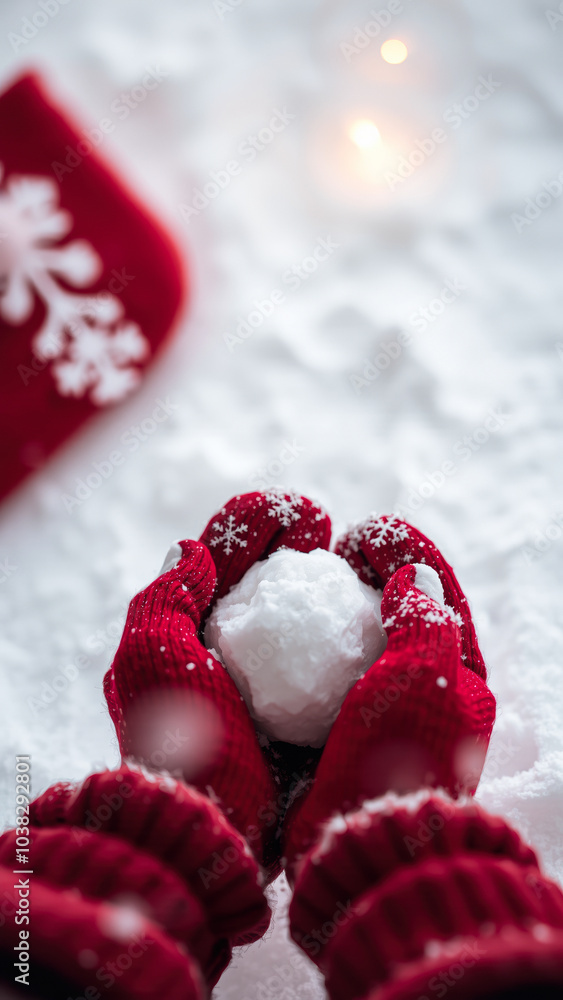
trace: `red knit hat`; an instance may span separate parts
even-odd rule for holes
[[[13,488],[100,408],[123,398],[139,383],[141,376],[173,324],[185,293],[180,256],[165,232],[99,157],[96,148],[116,125],[109,117],[89,132],[76,125],[53,104],[38,76],[25,75],[0,97],[0,428],[5,444],[0,476],[0,498]],[[147,74],[147,85],[158,85]]]
[[[279,804],[283,793],[280,776],[271,774],[249,714],[236,685],[219,660],[203,644],[200,633],[213,601],[238,581],[255,561],[284,546],[304,551],[327,546],[330,539],[330,521],[317,505],[292,493],[272,491],[233,498],[209,523],[199,541],[177,542],[165,572],[131,602],[122,640],[103,686],[123,754],[153,766],[166,766],[218,801],[231,823],[245,836],[271,880],[280,870],[278,820],[283,810]],[[162,761],[164,737],[171,715],[180,720],[185,715],[187,736],[194,719],[207,721],[207,729],[215,734],[208,747],[208,759],[201,763],[174,753]],[[153,737],[147,738],[148,722],[153,728]]]
[[[389,638],[384,655],[369,669],[348,694],[326,743],[310,793],[294,803],[284,823],[285,851],[290,867],[314,843],[320,825],[336,812],[349,810],[364,800],[393,789],[404,792],[427,786],[442,787],[455,794],[475,791],[495,718],[495,700],[480,674],[472,669],[473,662],[463,653],[462,630],[471,637],[472,626],[466,601],[456,596],[457,581],[446,578],[454,605],[449,607],[436,602],[417,586],[419,575],[415,565],[407,565],[396,571],[385,585],[382,604],[383,621]],[[428,565],[441,566],[432,545]],[[405,538],[386,546],[389,560],[394,546],[407,543]],[[416,554],[419,563],[425,561],[426,549],[420,546]],[[402,524],[394,529],[405,535],[413,529]]]
[[[389,795],[368,803],[355,812],[334,819],[324,829],[320,840],[300,866],[290,910],[291,935],[326,974],[328,991],[333,1000],[368,998],[372,1000],[403,1000],[445,994],[445,987],[456,985],[456,997],[500,997],[502,990],[526,984],[531,992],[537,984],[563,984],[563,893],[539,871],[536,857],[513,830],[472,803],[456,803],[445,796],[423,791],[409,796]]]

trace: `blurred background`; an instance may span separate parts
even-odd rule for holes
[[[4,0],[0,9],[0,89],[28,69],[39,69],[55,99],[89,130],[108,117],[116,124],[99,148],[173,235],[188,266],[191,294],[174,336],[148,371],[138,392],[118,407],[103,411],[0,507],[0,616],[3,825],[13,824],[11,789],[15,753],[32,755],[35,794],[54,780],[80,778],[96,768],[118,764],[118,749],[101,690],[131,596],[156,575],[171,539],[198,536],[210,516],[233,494],[282,483],[323,502],[337,531],[372,511],[399,511],[434,540],[453,564],[472,605],[500,712],[479,797],[492,811],[504,813],[538,849],[550,876],[563,878],[563,570],[562,431],[563,16],[555,0],[447,0],[191,0],[66,0],[24,35],[21,26],[41,9],[37,0]],[[272,891],[280,903],[266,940],[241,951],[214,994],[218,998],[316,998],[324,995],[312,966],[285,941],[286,886],[280,881]],[[72,509],[63,501],[165,399],[170,415],[126,453],[126,460]],[[159,84],[148,91],[141,83],[148,72]]]

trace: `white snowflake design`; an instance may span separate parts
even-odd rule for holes
[[[266,500],[270,505],[269,516],[277,518],[284,527],[290,526],[292,522],[298,521],[301,517],[298,508],[302,506],[302,498],[293,490],[286,490],[282,487],[272,487],[263,493]]]
[[[396,612],[382,623],[384,628],[388,628],[395,624],[398,619],[404,619],[414,616],[418,617],[428,625],[433,624],[443,625],[450,621],[462,628],[463,620],[460,614],[456,612],[448,605],[441,606],[435,601],[426,595],[412,592],[404,595]]]
[[[45,308],[44,320],[33,341],[32,350],[40,361],[52,360],[51,371],[61,395],[79,397],[88,393],[92,402],[100,406],[119,400],[131,391],[140,380],[140,369],[135,366],[149,355],[149,344],[138,325],[125,319],[123,303],[109,292],[99,295],[72,292],[60,285],[60,279],[75,288],[89,288],[102,273],[102,262],[89,242],[79,239],[60,245],[60,241],[71,232],[73,217],[59,207],[59,188],[51,178],[32,176],[12,176],[3,184],[4,171],[0,163],[0,317],[13,326],[23,325],[32,315],[37,296]]]
[[[394,544],[408,539],[409,535],[407,525],[394,515],[385,520],[375,512],[372,512],[367,518],[350,529],[346,537],[347,543],[344,553],[346,557],[358,552],[363,542],[372,542],[377,549],[386,544]]]
[[[215,521],[212,526],[213,529],[216,533],[209,543],[212,548],[222,543],[223,551],[227,556],[231,554],[235,545],[243,548],[247,548],[247,539],[240,537],[248,531],[248,524],[236,524],[235,516],[231,513],[225,522]]]

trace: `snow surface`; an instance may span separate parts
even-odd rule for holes
[[[239,582],[215,606],[205,629],[206,646],[219,649],[222,661],[235,681],[259,729],[270,738],[304,746],[324,746],[348,690],[383,653],[387,641],[381,622],[381,592],[362,583],[346,561],[334,553],[319,549],[306,553],[283,548],[251,567]]]
[[[34,791],[118,762],[117,744],[102,696],[102,677],[116,647],[128,598],[155,576],[172,538],[197,537],[211,515],[236,492],[279,482],[319,498],[333,515],[337,532],[373,511],[400,509],[443,550],[471,601],[500,711],[478,799],[507,818],[537,847],[549,874],[563,879],[563,548],[561,531],[563,388],[561,245],[563,198],[554,197],[529,225],[513,221],[561,171],[563,25],[547,23],[548,0],[449,0],[436,23],[425,0],[409,3],[391,28],[400,37],[415,9],[429,31],[421,52],[435,72],[382,92],[369,70],[379,66],[376,43],[346,63],[333,38],[350,39],[376,3],[245,0],[220,17],[210,0],[81,1],[68,3],[16,53],[7,36],[39,8],[35,0],[5,0],[0,6],[1,83],[31,64],[42,66],[88,128],[110,114],[117,124],[101,148],[170,224],[191,262],[193,302],[174,342],[133,399],[99,419],[2,508],[0,610],[3,822],[14,824],[14,754],[32,754]],[[310,964],[286,941],[283,890],[270,938],[241,953],[214,993],[221,1000],[323,996]],[[342,122],[378,115],[402,134],[423,140],[438,126],[448,139],[393,192],[358,182]],[[242,169],[204,211],[184,224],[177,208],[235,158]],[[117,447],[127,459],[87,500],[67,512],[61,499]],[[223,339],[277,288],[286,295],[267,320],[231,352]],[[158,63],[169,75],[124,119],[110,105]],[[250,163],[237,146],[284,108],[296,117]],[[121,439],[167,395],[178,408],[134,449]],[[282,277],[329,237],[338,246],[305,279],[284,284]],[[474,98],[479,74],[500,84],[487,101]],[[444,120],[457,101],[463,105],[459,128]]]

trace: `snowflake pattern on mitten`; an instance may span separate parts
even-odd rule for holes
[[[73,217],[59,207],[59,189],[53,179],[37,176],[11,176],[5,181],[0,163],[0,315],[9,325],[20,326],[31,318],[38,297],[44,307],[44,317],[33,341],[33,351],[37,359],[52,362],[51,371],[60,395],[81,397],[87,394],[93,403],[100,406],[119,400],[135,388],[140,379],[140,371],[136,364],[146,359],[150,350],[148,341],[137,324],[126,320],[122,302],[110,292],[95,294],[71,292],[61,284],[61,280],[75,288],[89,289],[100,276],[102,264],[91,244],[82,239],[60,244],[73,227]]]

